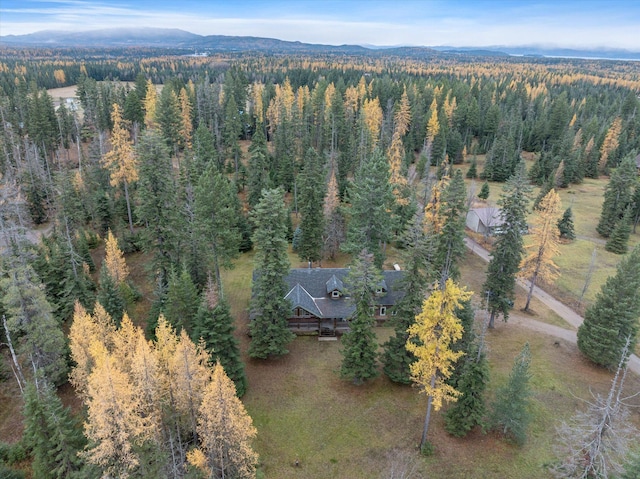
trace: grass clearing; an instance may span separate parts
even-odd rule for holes
[[[496,387],[506,381],[515,357],[528,340],[532,350],[533,419],[528,443],[521,448],[511,445],[495,434],[476,431],[462,439],[453,438],[444,431],[442,412],[434,413],[429,437],[436,448],[434,456],[423,459],[417,451],[426,404],[426,398],[412,387],[395,385],[382,375],[367,384],[358,387],[340,379],[338,373],[341,361],[340,342],[320,342],[314,336],[298,337],[292,342],[288,356],[270,361],[252,360],[244,357],[250,387],[243,400],[259,432],[254,447],[260,455],[260,469],[265,478],[367,478],[384,477],[393,460],[415,461],[422,477],[532,479],[549,477],[545,465],[554,460],[554,432],[556,425],[584,404],[579,398],[590,398],[589,389],[603,394],[610,385],[611,373],[594,367],[580,355],[576,346],[562,341],[555,345],[555,339],[511,324],[499,322],[487,338],[491,368],[491,381],[488,397],[493,395]],[[246,306],[250,296],[250,276],[253,266],[253,255],[247,254],[238,258],[235,269],[223,272],[225,291],[236,317],[242,349],[245,353],[249,341],[245,334],[247,321]],[[472,290],[480,291],[487,264],[468,251],[461,269],[463,282]],[[533,304],[538,319],[549,321],[553,315],[541,305]],[[392,332],[391,327],[375,329],[381,344]],[[640,379],[630,376],[627,391],[640,390]],[[634,421],[640,424],[640,411],[634,411]],[[524,290],[518,289],[519,301],[523,301]],[[293,266],[297,265],[297,257],[291,256]],[[300,467],[293,466],[298,459]]]

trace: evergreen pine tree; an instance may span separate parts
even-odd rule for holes
[[[279,356],[288,353],[286,346],[295,337],[288,328],[287,321],[292,305],[284,298],[288,290],[284,278],[289,272],[290,265],[287,254],[286,223],[288,214],[283,199],[283,193],[281,189],[272,190],[264,190],[263,197],[254,210],[252,218],[256,228],[253,239],[256,249],[255,264],[251,303],[252,319],[249,326],[252,339],[248,352],[251,357],[264,359],[273,356]]]
[[[575,239],[575,229],[573,219],[573,215],[571,207],[570,207],[565,210],[562,217],[558,222],[557,226],[560,233],[560,238],[571,240]]]
[[[627,207],[623,217],[618,220],[614,228],[605,245],[605,250],[617,254],[625,254],[628,250],[628,243],[632,228],[631,224],[632,218],[632,207]]]
[[[381,268],[385,258],[384,253],[384,247],[390,241],[392,224],[388,212],[393,204],[394,198],[389,181],[389,166],[383,154],[377,149],[362,162],[357,172],[349,194],[351,202],[351,218],[348,225],[347,234],[347,242],[343,244],[343,250],[355,256],[365,249],[374,254],[376,267]]]
[[[122,319],[125,307],[125,301],[122,295],[121,290],[116,283],[109,272],[107,267],[103,264],[100,272],[99,281],[99,288],[96,299],[104,308],[111,317],[116,325],[119,325]]]
[[[52,314],[52,310],[35,271],[20,257],[5,255],[1,263],[3,275],[0,279],[0,298],[6,318],[6,326],[9,330],[18,356],[26,362],[21,366],[24,371],[34,371],[38,374],[43,374],[45,379],[54,384],[60,384],[65,381],[67,376],[66,345],[64,335],[59,323]]]
[[[188,334],[192,334],[192,325],[199,308],[200,300],[197,288],[193,282],[187,268],[182,268],[180,275],[176,271],[172,271],[169,278],[168,290],[163,312],[167,320],[178,332],[182,329],[186,330]]]
[[[325,194],[325,174],[321,157],[313,148],[309,148],[305,154],[303,170],[298,177],[298,200],[301,216],[300,226],[301,232],[297,251],[301,260],[312,263],[321,259],[323,242],[322,235],[324,231],[323,202]]]
[[[161,92],[156,111],[156,120],[162,135],[171,153],[175,153],[180,143],[180,131],[182,126],[180,106],[178,97],[171,85],[165,85]]]
[[[249,149],[248,189],[247,201],[252,208],[256,206],[261,198],[263,189],[270,187],[269,174],[269,154],[262,124],[256,125],[256,132],[253,136],[251,145]]]
[[[635,235],[637,226],[640,221],[640,181],[636,186],[632,199],[632,214],[633,232]]]
[[[139,160],[138,204],[137,215],[140,221],[146,225],[142,235],[142,246],[144,251],[153,254],[152,267],[157,280],[166,287],[168,277],[168,273],[177,260],[178,253],[176,243],[177,236],[176,221],[176,192],[172,174],[172,166],[167,149],[159,135],[152,130],[148,130],[141,136],[137,149]]]
[[[531,392],[529,383],[531,378],[530,368],[531,356],[528,342],[516,358],[507,383],[496,391],[496,398],[492,405],[492,412],[490,420],[491,428],[499,431],[518,445],[523,445],[526,440],[528,426],[531,420],[530,403]]]
[[[438,276],[438,280],[442,286],[450,276],[456,282],[459,277],[458,263],[464,255],[466,249],[464,244],[466,215],[466,192],[461,170],[457,169],[451,179],[442,192],[442,203],[437,213],[439,217],[438,221],[442,225],[437,237],[432,259],[434,271]]]
[[[378,285],[382,279],[382,276],[374,264],[374,256],[363,250],[355,261],[346,280],[349,294],[355,304],[355,311],[349,322],[350,329],[342,338],[343,349],[342,353],[343,359],[340,371],[341,377],[352,380],[355,385],[360,385],[365,381],[378,375],[376,364],[377,352],[378,347],[373,329],[375,325],[375,320],[373,313],[375,302],[375,296]]]
[[[484,395],[489,379],[489,364],[484,352],[477,352],[477,344],[474,348],[469,349],[468,354],[461,362],[461,370],[458,374],[458,378],[453,387],[461,393],[457,401],[450,406],[445,415],[445,429],[454,436],[463,437],[476,426],[482,424],[486,411]]]
[[[466,178],[469,179],[476,179],[478,175],[477,172],[477,162],[475,157],[474,157],[471,162],[470,168],[468,170],[466,174]]]
[[[204,254],[211,258],[218,288],[222,288],[220,267],[228,268],[232,267],[231,260],[237,257],[241,235],[237,225],[239,214],[237,202],[236,186],[216,170],[211,164],[198,181],[195,192],[195,216],[197,224],[197,231],[200,236],[200,240],[206,247],[208,254]]]
[[[488,199],[490,192],[489,185],[487,181],[485,181],[482,186],[480,191],[478,194],[478,198],[486,201]]]
[[[39,390],[31,383],[27,388],[25,394],[24,416],[25,426],[24,439],[31,449],[33,458],[32,467],[34,477],[45,479],[71,479],[79,476],[79,472],[82,466],[82,461],[78,455],[84,446],[85,440],[80,429],[73,419],[68,408],[64,408],[60,399],[53,388],[45,384],[41,384]]]
[[[423,226],[423,215],[419,214],[414,217],[404,236],[405,250],[405,274],[402,280],[402,289],[406,294],[396,303],[391,321],[394,328],[394,333],[384,345],[384,352],[382,358],[384,372],[392,381],[404,384],[411,384],[410,365],[416,357],[405,348],[409,336],[408,329],[415,321],[415,317],[420,311],[432,274],[430,274],[430,263],[431,243],[425,233]]]
[[[610,236],[618,221],[623,216],[626,209],[632,201],[633,188],[637,183],[637,170],[634,159],[629,157],[622,161],[620,165],[611,175],[610,181],[606,186],[600,219],[596,229],[599,234],[607,239]]]
[[[622,258],[617,267],[616,274],[608,278],[598,294],[595,303],[585,311],[585,320],[578,330],[577,336],[579,349],[594,363],[612,369],[618,366],[626,338],[631,337],[631,344],[635,344],[639,327],[637,319],[640,315],[640,246],[636,246],[629,254]]]
[[[487,271],[487,277],[483,287],[483,298],[486,302],[490,315],[489,328],[493,327],[496,315],[500,313],[507,322],[509,310],[512,308],[515,297],[515,290],[516,278],[524,252],[522,235],[527,226],[526,219],[530,188],[525,176],[524,165],[520,166],[514,176],[508,180],[498,204],[501,208],[501,215],[503,222],[500,232],[496,234],[497,239],[493,249]]]
[[[203,294],[203,298],[194,321],[192,337],[195,342],[202,339],[213,363],[219,361],[228,377],[234,382],[238,397],[242,397],[246,391],[247,382],[239,350],[239,343],[234,334],[235,329],[233,317],[231,316],[229,304],[225,299],[219,297],[215,284],[210,280]]]

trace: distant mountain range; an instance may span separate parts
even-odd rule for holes
[[[421,57],[441,54],[483,56],[506,56],[510,55],[540,57],[592,58],[608,59],[640,60],[640,51],[631,51],[619,49],[581,49],[549,48],[530,46],[451,47],[447,46],[427,47],[406,46],[390,47],[350,45],[335,46],[286,41],[268,38],[237,36],[211,35],[204,36],[177,29],[144,28],[115,28],[81,32],[54,31],[50,30],[23,35],[12,35],[0,36],[0,46],[79,47],[101,47],[105,48],[134,46],[179,49],[203,52],[259,51],[285,53],[315,53],[378,54],[382,53]]]

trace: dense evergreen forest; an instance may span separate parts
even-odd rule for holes
[[[188,57],[157,49],[4,49],[0,50],[0,214],[2,350],[0,381],[17,383],[24,402],[24,434],[17,444],[0,443],[0,477],[22,477],[3,463],[31,463],[34,477],[255,477],[258,458],[250,444],[257,431],[239,399],[249,387],[222,274],[241,254],[254,250],[258,273],[250,309],[259,313],[251,326],[250,357],[267,359],[285,354],[293,336],[282,323],[288,308],[281,278],[289,271],[288,246],[304,261],[317,266],[344,253],[353,260],[351,281],[359,299],[340,374],[358,384],[378,375],[370,312],[389,249],[402,251],[406,294],[397,307],[393,336],[384,345],[383,370],[394,382],[417,384],[435,404],[464,395],[447,416],[447,431],[460,437],[482,422],[484,407],[472,397],[483,393],[488,369],[481,339],[473,334],[469,295],[458,286],[468,197],[460,165],[471,164],[466,177],[505,184],[500,204],[508,221],[497,237],[482,296],[490,318],[509,317],[516,275],[525,256],[521,231],[526,228],[531,185],[541,187],[535,206],[541,226],[552,209],[554,191],[594,178],[610,177],[598,232],[614,253],[626,253],[629,236],[640,220],[640,188],[635,160],[640,151],[640,66],[632,62],[444,55],[415,56],[320,54],[314,56],[246,53]],[[600,298],[586,318],[591,325],[578,333],[579,345],[593,362],[615,370],[635,343],[638,332],[640,278],[637,248],[618,268],[627,290],[614,292],[615,282],[607,283],[611,297],[624,298],[627,315],[604,345],[593,339],[604,334],[598,319],[617,307]],[[143,256],[152,295],[148,309],[135,307],[143,300],[139,276],[133,279],[125,258],[136,253]],[[55,390],[70,381],[84,406],[81,421],[64,408]],[[510,405],[527,375],[528,348],[515,360],[512,390],[501,391]],[[492,419],[492,427],[521,444],[525,426],[502,416]],[[421,345],[435,340],[441,353],[425,374]],[[77,102],[54,99],[47,89],[77,86]],[[436,310],[461,324],[429,330],[429,318],[438,321]],[[560,237],[572,239],[571,211],[566,211]],[[523,155],[535,160],[526,171]],[[428,292],[433,304],[421,303]],[[476,361],[462,361],[463,352]]]

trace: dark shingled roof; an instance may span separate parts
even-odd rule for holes
[[[346,278],[350,270],[346,268],[301,268],[291,270],[289,274],[285,279],[290,289],[286,297],[292,301],[293,307],[301,307],[318,317],[327,318],[348,318],[355,309],[355,305],[349,300],[348,296],[337,299],[330,298],[330,292],[339,288],[343,293],[348,291],[348,284]],[[382,272],[384,278],[379,285],[387,293],[376,296],[378,305],[392,306],[404,295],[403,291],[396,290],[395,285],[404,275],[403,271],[390,270]],[[329,285],[334,283],[344,287],[329,289]],[[318,311],[311,309],[314,305]]]
[[[284,298],[288,300],[292,303],[292,308],[300,307],[313,314],[320,317],[322,313],[318,308],[314,300],[308,292],[300,284],[296,284],[289,292]]]
[[[326,283],[326,291],[327,293],[331,293],[333,291],[337,290],[342,293],[344,292],[344,285],[342,281],[336,278],[335,274],[331,276],[331,277]]]

